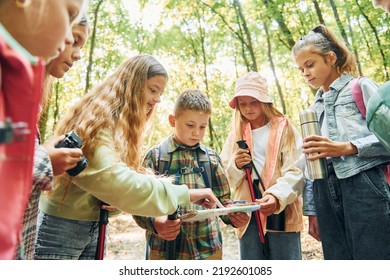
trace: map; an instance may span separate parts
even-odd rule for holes
[[[212,209],[200,210],[193,210],[185,214],[180,216],[179,219],[183,220],[183,222],[190,222],[202,220],[222,215],[226,215],[231,213],[240,212],[244,212],[246,213],[258,210],[260,209],[260,205],[254,204],[250,204],[240,205],[232,204],[234,205],[223,208]]]

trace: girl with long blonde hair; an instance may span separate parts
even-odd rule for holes
[[[72,130],[80,136],[83,142],[82,147],[83,154],[89,161],[87,168],[74,177],[65,174],[56,178],[54,189],[46,196],[40,198],[40,208],[38,236],[35,255],[35,259],[94,259],[97,246],[99,214],[102,202],[122,211],[142,216],[159,216],[173,213],[179,205],[183,205],[208,199],[213,204],[222,207],[210,190],[188,190],[187,185],[172,185],[168,180],[159,180],[153,175],[148,175],[141,164],[145,136],[152,126],[154,112],[167,83],[168,77],[166,70],[153,56],[143,54],[126,60],[98,86],[93,89],[74,105],[59,123],[56,129],[56,135],[64,134]]]
[[[258,72],[250,72],[238,78],[236,83],[235,94],[229,105],[233,110],[232,129],[227,139],[220,156],[226,169],[229,182],[235,200],[253,201],[261,205],[259,213],[252,213],[250,221],[243,226],[237,228],[236,232],[239,242],[240,258],[244,260],[267,259],[301,259],[300,231],[302,230],[301,194],[304,183],[300,149],[302,141],[299,133],[292,123],[275,107],[269,95],[266,80]],[[241,148],[235,143],[240,140],[245,140],[248,144],[248,149]],[[249,177],[244,170],[248,164],[252,164],[252,173]],[[265,233],[264,243],[259,237],[261,232]],[[254,193],[258,193],[257,197],[252,197],[251,184]],[[253,184],[247,182],[253,179]]]

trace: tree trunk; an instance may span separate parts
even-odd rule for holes
[[[359,20],[358,23],[361,35],[363,38],[366,48],[367,51],[369,55],[371,61],[373,61],[373,56],[374,58],[372,50],[373,48],[371,46],[370,42],[367,37],[365,33],[365,31],[360,22]]]
[[[272,70],[279,96],[284,114],[286,114],[286,105],[285,103],[283,94],[282,89],[280,85],[279,78],[278,80],[277,76],[274,63],[273,64],[272,53],[272,48],[270,39],[270,35],[268,29],[268,28],[265,22],[263,22],[264,29],[266,33],[267,43],[268,49],[267,53],[269,62],[270,62],[270,66]]]
[[[103,0],[99,0],[94,11],[94,15],[93,30],[91,38],[91,43],[89,55],[87,70],[86,76],[86,80],[84,94],[86,94],[90,88],[90,76],[92,72],[93,59],[93,55],[96,41],[97,24],[98,20],[98,15],[100,7],[103,2]]]
[[[284,36],[285,36],[287,43],[286,41],[281,39],[281,41],[290,51],[295,44],[292,34],[286,23],[282,14],[277,8],[275,4],[272,0],[262,0],[265,5],[269,13],[273,15],[273,19],[278,23],[279,28]]]
[[[233,5],[238,18],[237,19],[237,23],[239,26],[239,31],[236,31],[227,21],[224,16],[217,11],[214,7],[203,1],[199,1],[206,6],[224,22],[228,29],[232,31],[235,36],[239,39],[242,49],[241,53],[244,61],[247,67],[248,71],[252,70],[257,71],[257,64],[250,33],[249,29],[247,26],[245,18],[243,15],[240,3],[238,0],[234,0]],[[251,64],[246,56],[246,50],[250,53],[252,62]],[[242,26],[240,23],[241,20]]]
[[[351,49],[350,44],[348,40],[348,38],[342,23],[339,16],[337,9],[337,7],[334,1],[332,0],[330,0],[330,4],[332,8],[335,19],[340,32],[342,37],[343,38],[346,45],[349,49]]]
[[[252,62],[252,65],[251,70],[256,71],[258,71],[258,69],[255,55],[253,47],[251,35],[248,27],[246,21],[245,17],[243,13],[241,5],[239,0],[234,0],[233,4],[234,2],[235,9],[238,15],[240,20],[242,23],[242,27],[244,31],[246,39],[247,44],[246,44],[248,49],[247,49],[250,54]]]
[[[54,96],[55,100],[53,116],[53,125],[52,130],[54,131],[56,127],[59,117],[59,102],[58,102],[60,97],[59,90],[59,82],[57,81],[55,88],[55,92]]]
[[[319,23],[325,25],[325,21],[322,15],[321,8],[320,10],[319,4],[317,0],[312,0],[312,1],[314,5],[315,9],[318,19]]]
[[[208,74],[207,68],[208,64],[207,59],[207,55],[205,45],[205,33],[202,26],[201,22],[201,18],[198,12],[198,18],[200,37],[202,55],[203,75],[204,82],[206,90],[206,94],[210,99],[209,92]],[[210,144],[209,144],[212,149],[215,149],[214,137],[213,128],[212,118],[210,116],[209,120],[208,125],[209,132]]]
[[[362,15],[366,20],[374,34],[379,50],[381,57],[382,57],[384,74],[386,80],[390,79],[389,78],[389,74],[387,70],[387,62],[385,54],[379,38],[377,30],[368,17],[357,0],[355,0],[360,12]]]
[[[42,110],[39,115],[38,124],[38,128],[40,136],[40,140],[42,144],[45,141],[46,137],[47,123],[49,114],[51,97],[52,93],[52,87],[54,78],[47,73],[44,75],[43,94],[41,104]]]
[[[351,39],[353,51],[354,55],[356,59],[356,61],[358,68],[359,76],[363,76],[363,71],[361,65],[358,51],[356,47],[356,44],[354,44],[354,33],[351,24],[351,22],[348,18],[348,26]]]

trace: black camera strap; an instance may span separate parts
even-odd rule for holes
[[[254,169],[256,176],[257,174],[258,179],[254,179],[254,181],[257,180],[258,180],[258,181],[263,192],[265,192],[265,188],[260,175],[258,171],[255,166],[254,162],[251,159],[251,164],[253,169]]]
[[[273,214],[267,217],[267,230],[285,231],[285,209],[278,214]],[[258,178],[259,179],[254,179],[253,185],[256,186],[260,185],[264,193],[265,189],[265,188],[259,173],[255,167],[255,166],[252,160],[251,162],[252,166]],[[262,196],[261,194],[260,199]]]

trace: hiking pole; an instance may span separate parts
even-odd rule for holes
[[[260,214],[259,210],[255,211],[254,212],[255,218],[258,230],[258,231],[260,242],[263,246],[263,252],[266,258],[269,259],[270,255],[269,250],[268,243],[264,234],[263,229],[262,222],[261,224]],[[251,176],[251,172],[252,160],[251,163],[247,164],[243,167],[245,171],[248,183],[251,196],[252,202],[255,202],[256,199],[256,194],[257,195],[260,199],[261,195],[259,197],[259,190],[254,189],[253,182]],[[247,145],[245,140],[240,140],[236,142],[241,149],[248,149],[248,145]]]
[[[99,228],[98,240],[96,253],[95,256],[95,260],[102,260],[104,259],[105,239],[106,231],[106,227],[108,223],[108,217],[109,211],[105,209],[101,208],[100,209]],[[109,205],[106,203],[102,202],[101,206],[105,205]]]
[[[166,241],[166,260],[176,260],[176,248],[177,236],[174,240]],[[175,212],[169,215],[168,216],[168,220],[174,220],[178,219],[180,214],[181,214],[180,209],[180,207],[178,206]],[[174,180],[174,184],[180,184],[180,174],[178,173],[176,173],[173,182]]]
[[[169,260],[176,260],[176,237],[174,240],[166,241],[166,259]],[[178,219],[178,210],[177,210],[172,214],[168,215],[168,220],[174,220]]]

